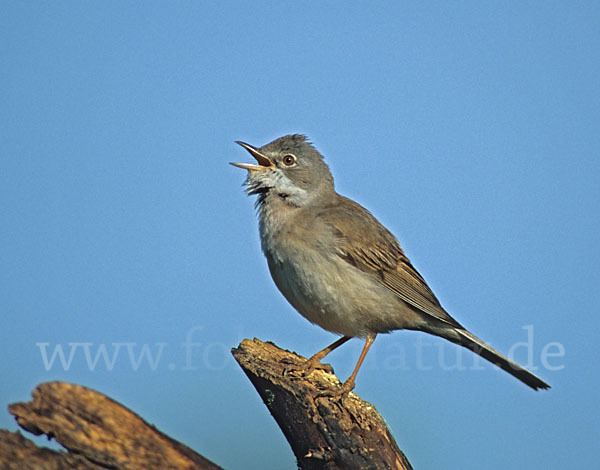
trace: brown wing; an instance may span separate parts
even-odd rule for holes
[[[443,308],[440,303],[422,277],[407,258],[395,237],[364,208],[350,199],[341,196],[334,205],[323,208],[325,219],[332,227],[337,237],[337,247],[339,256],[353,266],[362,271],[372,275],[383,285],[395,293],[399,298],[418,309],[422,312],[453,326],[462,328]]]

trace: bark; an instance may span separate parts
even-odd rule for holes
[[[307,377],[285,375],[284,371],[289,364],[301,364],[305,359],[293,353],[281,349],[271,343],[265,343],[256,339],[243,341],[232,353],[258,392],[287,439],[297,459],[299,467],[306,470],[313,469],[399,469],[406,470],[411,469],[409,462],[400,450],[383,419],[372,405],[361,400],[354,392],[344,399],[319,396],[320,392],[339,387],[340,383],[334,375],[320,370],[315,371]]]
[[[48,382],[40,385],[32,392],[32,402],[9,405],[9,410],[22,428],[36,435],[44,434],[60,443],[69,452],[57,452],[46,449],[40,449],[17,433],[2,432],[0,444],[0,469],[84,469],[162,470],[171,469],[183,470],[220,469],[217,465],[161,432],[134,413],[108,397],[88,388],[63,382]]]

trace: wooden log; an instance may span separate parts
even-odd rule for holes
[[[373,469],[387,469],[410,470],[411,466],[405,456],[400,450],[383,419],[372,405],[361,400],[354,392],[344,399],[319,396],[320,392],[340,386],[339,380],[332,374],[317,369],[308,377],[284,375],[284,371],[289,364],[301,364],[306,359],[291,352],[283,350],[272,344],[255,339],[244,341],[231,352],[258,392],[287,439],[297,459],[299,467],[305,470],[320,469],[332,470]]]
[[[26,467],[34,449],[26,442],[21,442],[22,453],[13,457],[22,459],[21,466],[13,467],[20,469],[28,468],[37,469],[72,468],[139,470],[215,470],[220,468],[209,460],[161,432],[128,409],[102,394],[83,386],[60,382],[41,383],[32,393],[33,401],[10,405],[9,410],[22,428],[37,435],[44,434],[58,442],[67,449],[68,453],[47,454],[54,463],[57,459],[57,454],[69,459],[80,457],[75,463],[88,466],[71,466],[57,467],[48,460],[48,466]],[[7,468],[2,461],[4,454],[0,454],[0,468]],[[13,440],[16,444],[19,438],[13,436]]]

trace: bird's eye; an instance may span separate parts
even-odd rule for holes
[[[296,161],[296,157],[295,156],[291,154],[288,154],[283,157],[282,162],[287,166],[291,166],[295,165]]]

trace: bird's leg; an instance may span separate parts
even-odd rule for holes
[[[367,336],[363,349],[360,355],[356,365],[351,375],[342,385],[339,389],[333,390],[328,390],[323,392],[318,395],[322,396],[331,396],[329,397],[342,396],[347,395],[355,386],[355,379],[358,372],[371,346],[375,339],[376,334],[372,334]]]
[[[302,372],[302,376],[308,376],[316,369],[324,370],[327,372],[333,373],[333,368],[328,364],[322,364],[320,361],[331,352],[345,343],[353,337],[348,336],[344,336],[337,340],[325,348],[315,354],[301,365],[289,365],[284,370],[284,375],[287,375],[289,372],[294,371]]]

